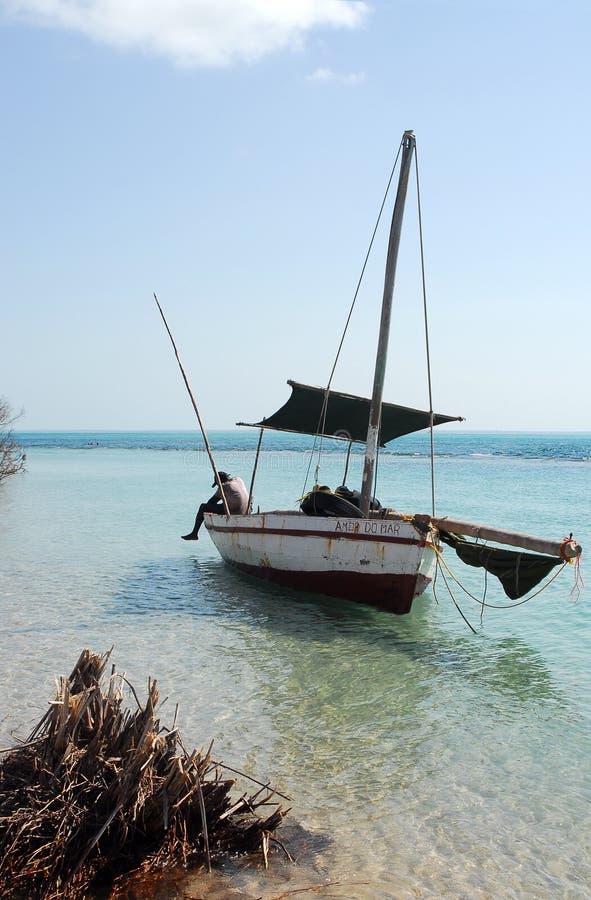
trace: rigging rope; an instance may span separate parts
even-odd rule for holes
[[[320,458],[322,447],[322,434],[325,425],[330,388],[356,303],[361,285],[385,205],[396,169],[404,141],[401,140],[387,184],[365,257],[349,311],[337,350],[326,388],[321,412],[306,474],[302,494],[306,493],[307,486],[312,459],[316,450],[316,446],[319,439],[318,454],[318,462],[316,468],[316,484],[320,465]]]
[[[415,144],[415,167],[417,191],[418,220],[419,230],[422,288],[426,353],[430,422],[430,449],[431,483],[432,515],[435,516],[435,485],[434,462],[434,414],[433,407],[429,340],[426,285],[421,205],[418,157],[418,152]]]

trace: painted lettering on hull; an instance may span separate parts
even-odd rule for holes
[[[361,524],[361,534],[396,536],[400,534],[400,524],[391,522],[379,521],[365,521],[361,523],[357,520],[340,520],[335,523],[335,533],[359,534]]]
[[[368,534],[385,535],[397,536],[400,532],[400,525],[397,523],[374,521],[366,521],[364,524],[364,533]]]
[[[359,522],[355,520],[347,520],[343,521],[337,521],[335,525],[335,532],[355,534],[359,534]]]

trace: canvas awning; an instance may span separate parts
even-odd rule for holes
[[[295,433],[313,435],[320,434],[327,437],[365,443],[369,419],[370,405],[369,399],[330,390],[322,431],[321,421],[325,389],[301,384],[288,380],[292,390],[290,398],[280,409],[268,418],[256,423],[240,422],[236,424]],[[381,420],[380,447],[396,438],[428,428],[430,424],[429,412],[383,402]],[[434,426],[455,421],[463,421],[462,417],[434,414]]]

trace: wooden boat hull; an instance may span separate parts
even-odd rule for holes
[[[405,519],[309,517],[296,512],[277,512],[225,517],[206,513],[205,524],[219,553],[226,562],[244,572],[295,589],[347,599],[385,609],[396,614],[409,613],[414,598],[423,592],[432,579],[436,560],[431,533],[424,535]]]

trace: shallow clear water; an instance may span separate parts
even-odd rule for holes
[[[457,588],[454,596],[478,633],[468,631],[442,584],[416,601],[411,615],[400,618],[344,602],[294,594],[235,574],[221,563],[208,537],[188,546],[178,538],[190,527],[198,501],[211,493],[211,474],[193,436],[63,436],[28,437],[28,474],[7,481],[0,490],[0,611],[1,747],[25,735],[46,707],[56,674],[69,672],[83,645],[101,651],[115,645],[113,660],[139,689],[154,675],[170,701],[162,710],[162,720],[172,719],[177,701],[185,744],[201,746],[214,738],[217,758],[272,783],[294,799],[285,834],[298,863],[274,861],[269,873],[228,863],[218,881],[195,879],[194,891],[235,889],[267,898],[308,886],[339,882],[315,896],[373,897],[591,897],[591,677],[589,669],[590,587],[575,605],[570,597],[575,571],[570,565],[542,595],[511,611],[487,609],[481,626],[478,606]],[[591,547],[591,435],[446,435],[437,468],[438,512],[560,539],[572,530],[584,546]],[[379,497],[404,512],[430,511],[430,482],[424,442],[381,457]],[[290,508],[301,494],[309,456],[292,438],[278,438],[262,456],[255,504]],[[253,436],[217,435],[220,467],[249,479]],[[464,566],[447,550],[447,561],[468,589],[482,595],[482,574]],[[334,486],[341,478],[344,457],[336,449],[325,457],[319,480]],[[487,598],[491,603],[510,603],[489,582]],[[361,459],[356,455],[349,484],[358,481]]]

